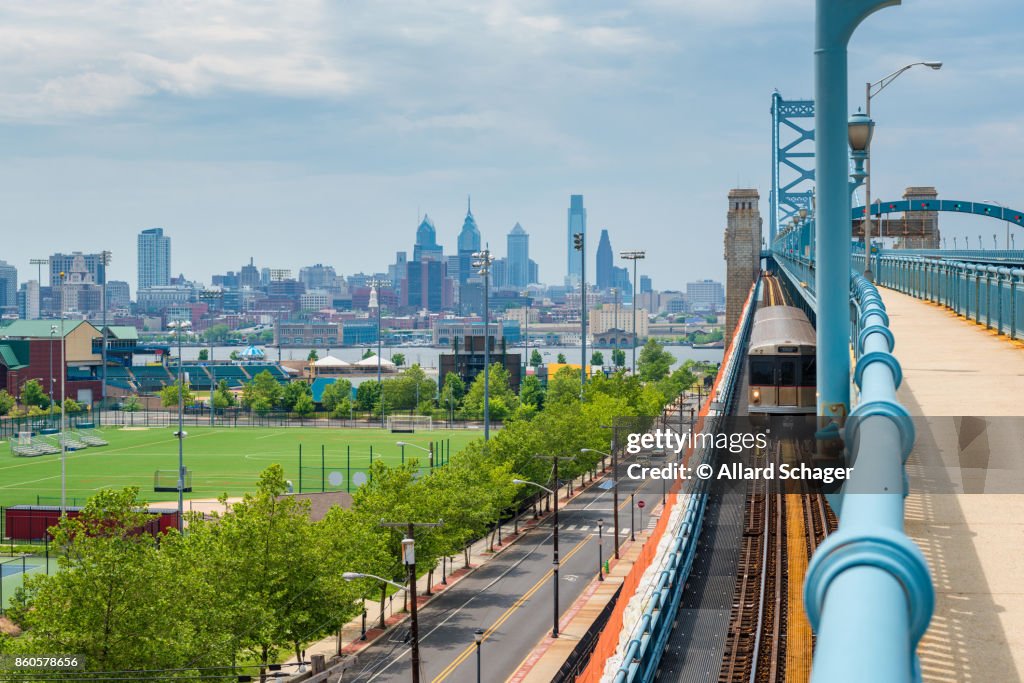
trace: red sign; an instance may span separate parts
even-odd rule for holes
[[[645,502],[642,500],[641,500],[637,502],[637,507],[641,509],[643,509],[645,506]]]

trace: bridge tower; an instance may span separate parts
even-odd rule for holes
[[[917,229],[915,234],[900,238],[898,248],[919,249],[937,249],[941,246],[937,211],[923,211],[918,209],[906,214],[908,219],[913,218]],[[935,206],[938,195],[936,188],[927,186],[907,187],[903,195],[904,199],[909,201],[911,207],[919,206],[923,202],[931,202],[930,206]]]
[[[737,188],[730,191],[728,197],[729,204],[724,241],[724,256],[727,268],[726,283],[726,331],[727,341],[738,323],[742,309],[750,288],[760,269],[760,256],[762,245],[762,221],[759,209],[759,194],[757,190]]]

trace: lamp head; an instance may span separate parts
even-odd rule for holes
[[[486,632],[482,628],[477,628],[474,632],[474,637],[475,643],[479,645],[482,641]]]
[[[528,483],[523,480],[516,478],[512,479],[512,484],[522,485]]]
[[[921,63],[924,65],[934,70],[938,70],[942,68],[944,62],[938,61],[926,61]]]
[[[342,578],[346,581],[350,581],[358,579],[365,578],[364,574],[353,572],[343,572]]]
[[[854,152],[863,152],[868,149],[873,133],[874,123],[867,115],[860,111],[850,117],[848,124],[848,131],[849,145]]]

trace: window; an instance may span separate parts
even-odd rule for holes
[[[809,355],[802,358],[800,386],[811,386],[812,387],[816,385],[816,357],[813,355]]]
[[[779,362],[779,386],[794,386],[796,383],[796,369],[797,365],[795,360],[786,359]]]
[[[751,358],[750,363],[750,386],[774,385],[774,362],[770,359],[759,359]]]

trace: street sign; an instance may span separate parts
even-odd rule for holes
[[[645,506],[645,501],[641,500],[637,502],[637,507],[641,509],[643,509]]]

